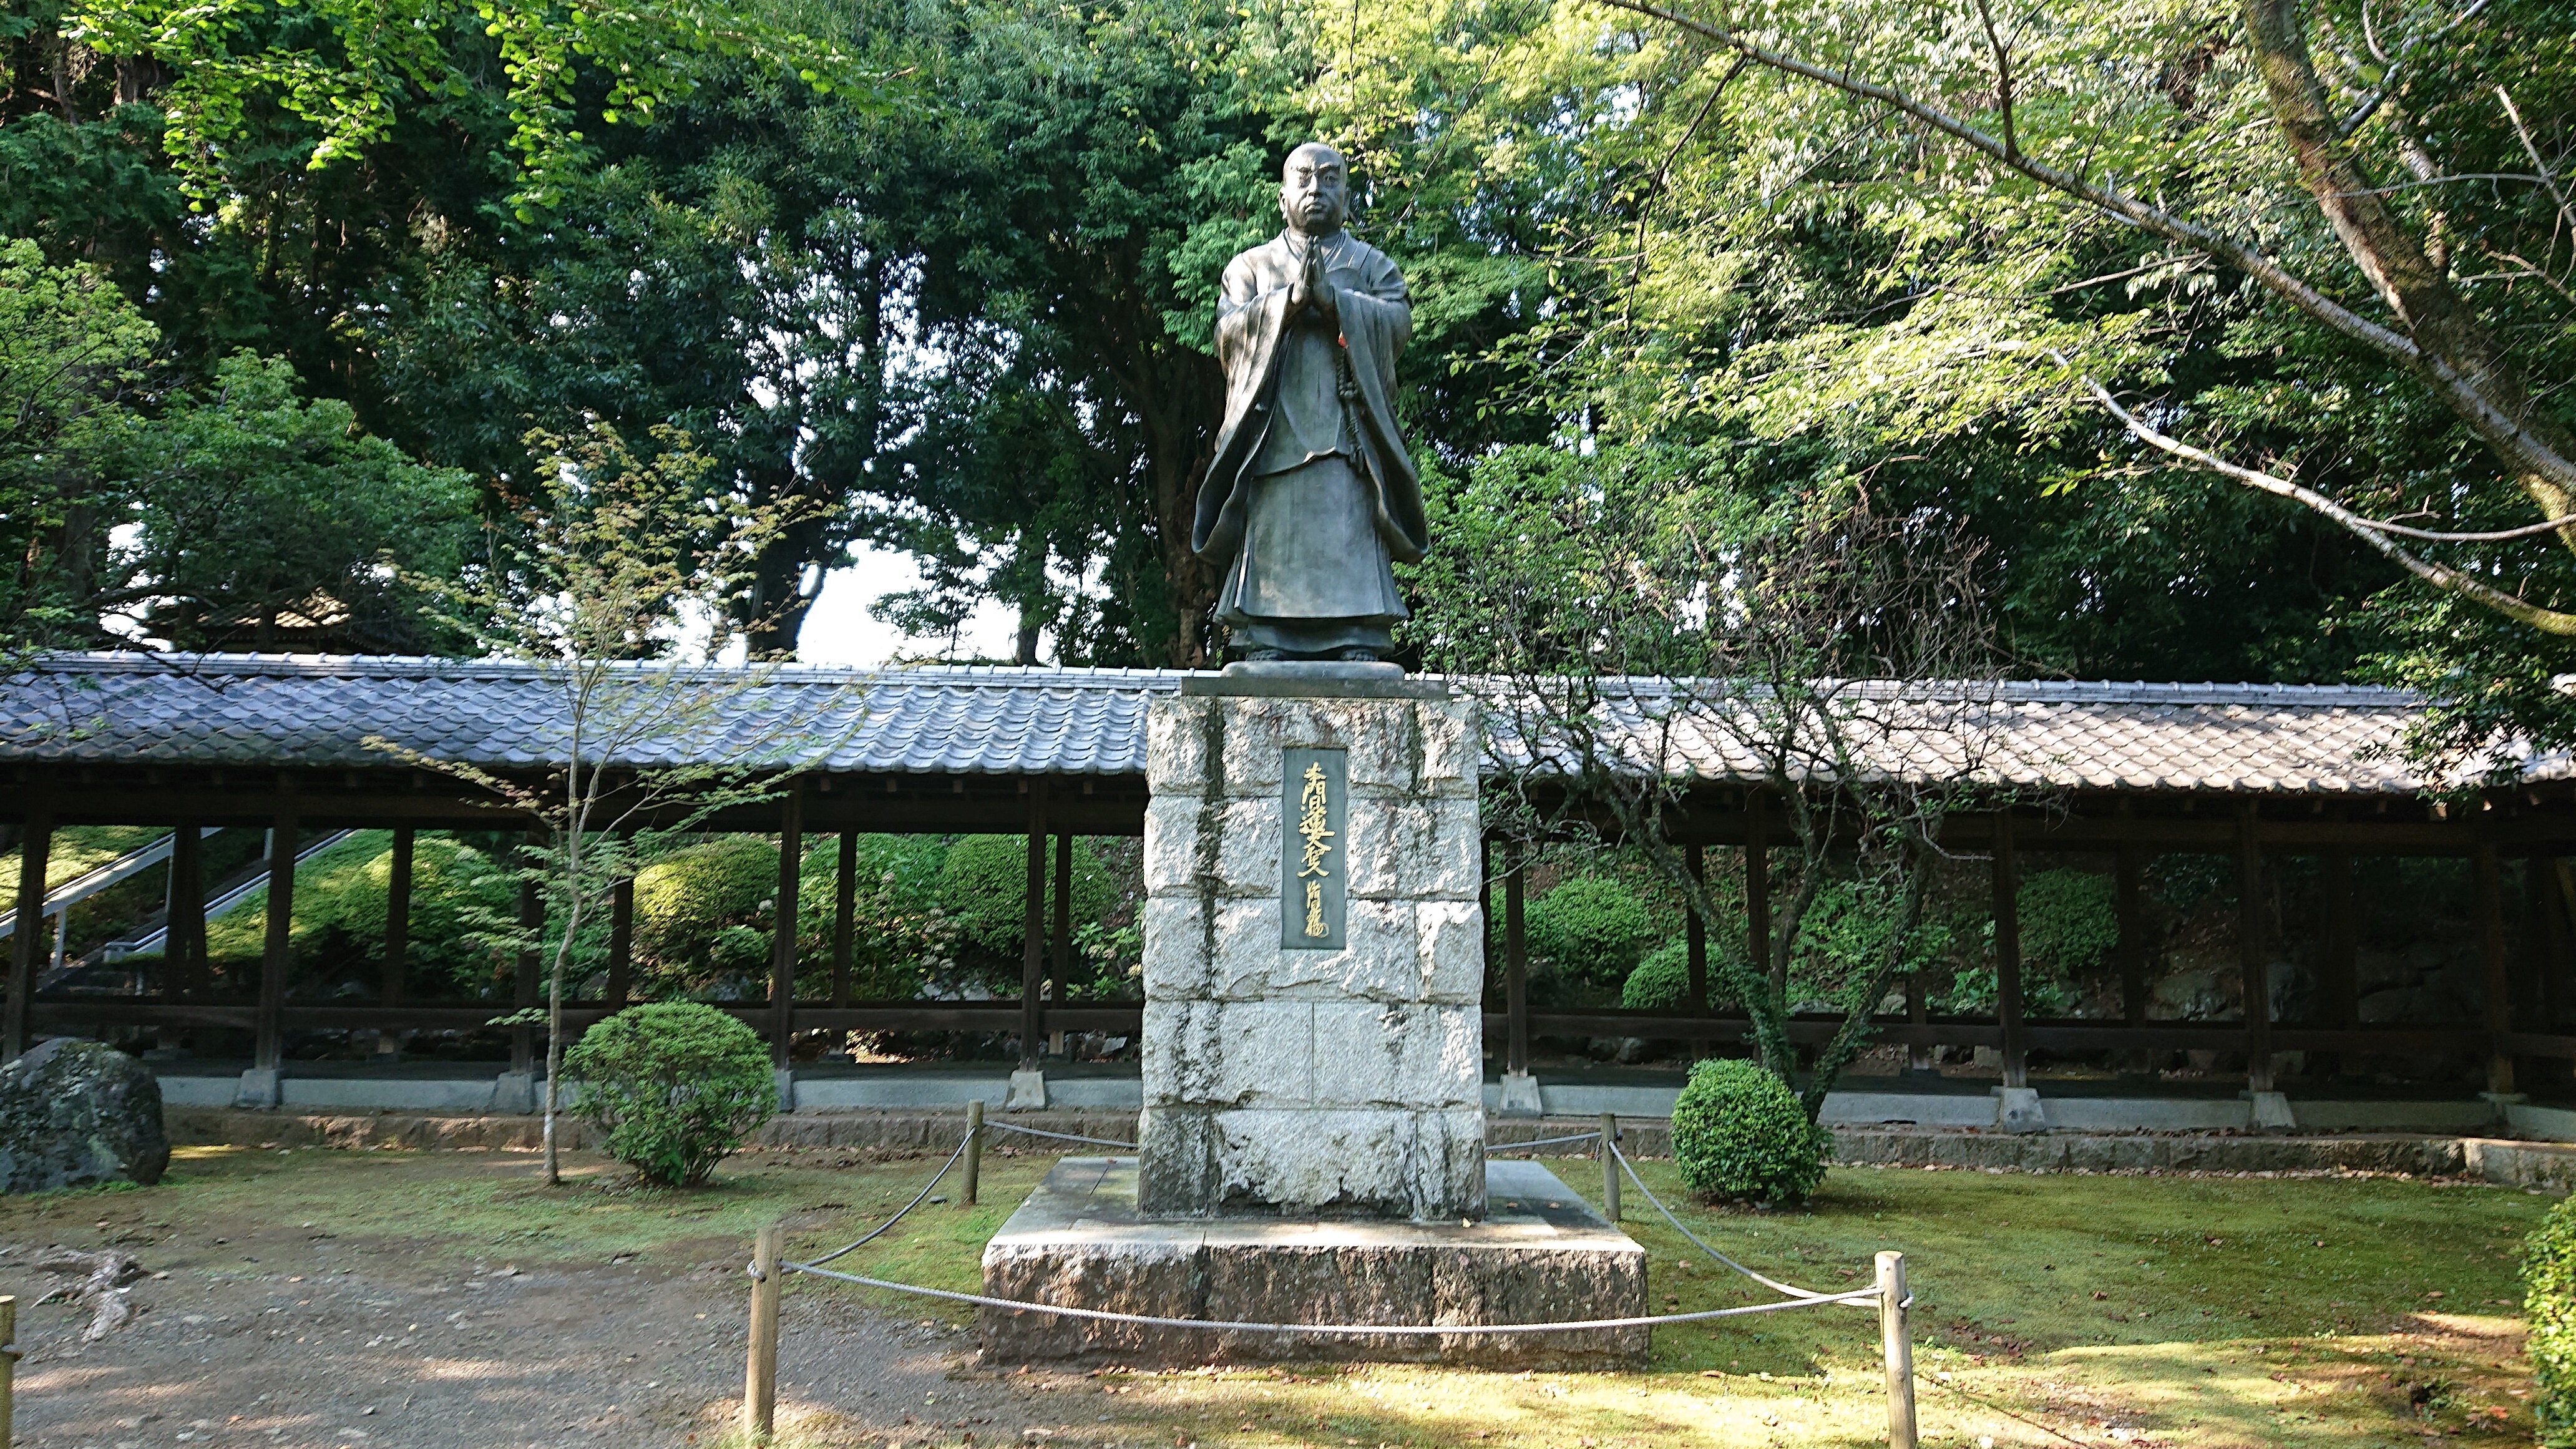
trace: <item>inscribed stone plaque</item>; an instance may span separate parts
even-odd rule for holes
[[[1340,950],[1346,945],[1346,829],[1347,752],[1342,749],[1290,749],[1283,750],[1282,795],[1283,947],[1299,949]]]

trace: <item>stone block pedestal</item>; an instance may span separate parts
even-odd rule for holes
[[[1157,699],[1149,716],[1140,1200],[1147,1215],[1201,1216],[1254,1211],[1453,1222],[1483,1213],[1481,853],[1474,708],[1437,684],[1371,675],[1303,680],[1283,665],[1278,674],[1193,679],[1180,697]]]
[[[1287,1218],[1272,1214],[1175,1220],[1146,1217],[1138,1212],[1135,1158],[1063,1159],[985,1248],[982,1273],[987,1294],[1064,1306],[1204,1321],[1283,1323],[1487,1324],[1637,1317],[1648,1313],[1644,1250],[1534,1161],[1500,1161],[1485,1165],[1488,1213],[1472,1224]],[[1381,1336],[1259,1333],[1093,1321],[986,1307],[978,1311],[986,1362],[1111,1362],[1141,1366],[1268,1361],[1413,1361],[1506,1368],[1636,1368],[1646,1363],[1647,1328],[1504,1335],[1460,1334]]]

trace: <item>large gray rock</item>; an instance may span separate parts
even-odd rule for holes
[[[23,1193],[118,1181],[151,1185],[161,1178],[171,1154],[164,1130],[162,1095],[154,1074],[138,1060],[103,1044],[72,1038],[54,1038],[0,1068],[0,1192]]]

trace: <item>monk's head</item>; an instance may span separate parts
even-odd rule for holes
[[[1338,150],[1319,142],[1308,142],[1293,150],[1284,162],[1280,197],[1282,217],[1291,229],[1305,236],[1325,236],[1339,230],[1347,220],[1349,207],[1347,164]]]

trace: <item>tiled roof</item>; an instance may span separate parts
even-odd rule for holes
[[[406,658],[72,654],[50,656],[0,683],[0,763],[36,761],[364,768],[398,760],[370,737],[428,757],[500,767],[538,763],[560,743],[560,686],[526,664]],[[2105,789],[2359,794],[2415,792],[2422,784],[2404,762],[2401,738],[2421,702],[2402,692],[2363,687],[2022,682],[1984,688],[1973,701],[1922,702],[1879,742],[1880,768],[1955,752],[1964,737],[1992,775],[2019,783]],[[1181,671],[976,667],[838,668],[790,665],[710,675],[710,694],[627,742],[620,764],[750,756],[833,772],[1142,775],[1147,699],[1179,688]],[[1752,762],[1717,728],[1688,711],[1668,735],[1669,759],[1710,778],[1752,778]],[[1676,696],[1668,685],[1642,680],[1608,690],[1607,717],[1646,755]],[[1487,715],[1497,756],[1527,758],[1509,709]],[[2568,774],[2562,760],[2534,773]]]

